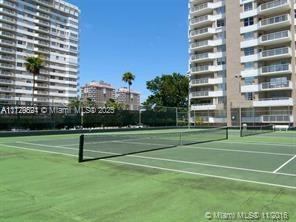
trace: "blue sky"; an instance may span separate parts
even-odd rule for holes
[[[126,86],[121,80],[122,74],[127,71],[132,72],[137,76],[132,88],[142,93],[142,101],[150,94],[146,89],[146,81],[153,79],[157,75],[179,72],[185,74],[187,70],[188,58],[187,22],[188,14],[188,0],[68,0],[68,2],[75,4],[81,9],[81,13],[80,60],[80,85],[93,80],[103,80],[111,83],[116,87]]]

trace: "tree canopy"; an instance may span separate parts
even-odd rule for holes
[[[188,103],[188,95],[189,81],[188,77],[179,73],[173,73],[169,75],[158,76],[152,80],[146,82],[147,89],[152,93],[144,103],[144,105],[150,105],[155,104],[159,106],[178,107],[187,107]]]

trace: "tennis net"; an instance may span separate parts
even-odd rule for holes
[[[108,134],[104,133],[100,134],[88,134],[80,136],[79,153],[79,162],[87,161],[91,160],[111,158],[114,157],[128,155],[146,152],[186,145],[216,141],[228,139],[228,127],[223,128],[213,128],[202,130],[193,129],[179,132],[159,132],[120,134]]]
[[[241,137],[256,135],[260,134],[269,133],[270,133],[274,131],[273,126],[274,125],[262,125],[258,126],[243,126],[241,129],[240,133]]]

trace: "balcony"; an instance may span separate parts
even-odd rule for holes
[[[0,76],[2,76],[9,77],[13,75],[12,72],[4,70],[1,70],[0,72]]]
[[[191,80],[190,85],[193,86],[209,85],[223,84],[221,83],[223,83],[223,78],[221,77],[217,78],[209,78],[193,79]]]
[[[284,48],[276,48],[262,51],[260,54],[260,60],[278,59],[289,58],[293,55],[292,54],[291,48],[287,47],[282,47]]]
[[[46,14],[41,12],[37,12],[36,15],[45,19],[46,19],[50,20],[50,16]]]
[[[293,85],[291,81],[284,80],[286,81],[272,82],[265,82],[260,84],[256,84],[248,85],[241,86],[241,91],[242,93],[253,92],[266,91],[283,90],[291,90],[293,89]]]
[[[211,36],[215,33],[215,29],[213,28],[207,28],[209,27],[205,28],[193,30],[190,31],[190,36],[191,38],[195,38],[196,40],[196,38],[207,37]]]
[[[12,96],[0,95],[0,100],[11,100],[14,98]]]
[[[48,35],[50,33],[50,29],[41,27],[40,25],[37,29],[38,31],[47,33]]]
[[[291,20],[290,15],[286,14],[287,15],[282,15],[269,18],[261,20],[259,23],[259,27],[257,27],[261,30],[267,30],[280,28],[291,25]]]
[[[15,31],[16,29],[16,27],[12,25],[9,25],[5,23],[0,23],[0,27],[1,29],[5,29],[11,31]]]
[[[263,115],[261,116],[261,120],[262,122],[271,123],[288,123],[293,122],[293,116],[287,115]]]
[[[192,50],[209,49],[219,45],[223,45],[225,42],[224,40],[220,39],[216,40],[206,40],[194,42],[191,43],[190,48]]]
[[[209,25],[213,23],[213,22],[223,18],[223,15],[221,14],[219,15],[206,15],[193,18],[190,20],[190,24],[191,28],[199,27],[200,26],[205,25]]]
[[[289,97],[274,97],[270,98],[260,98],[259,100],[255,101],[253,101],[253,106],[256,107],[268,107],[285,106],[293,106],[293,99]]]
[[[39,95],[49,95],[49,92],[47,91],[34,91],[34,94],[38,96]]]
[[[16,4],[5,0],[0,0],[0,4],[2,4],[11,8],[15,8],[16,6]]]
[[[2,87],[0,87],[0,92],[12,92],[12,88]]]
[[[50,13],[50,9],[47,8],[39,5],[38,4],[37,9],[46,13]]]
[[[13,33],[12,33],[5,31],[0,31],[0,36],[5,36],[6,37],[13,38],[14,40],[15,36]]]
[[[48,78],[50,77],[46,76],[39,75],[35,77],[36,80],[41,81],[46,81],[46,82],[50,79]]]
[[[218,97],[222,97],[224,96],[224,92],[222,91],[194,91],[196,92],[191,92],[190,95],[191,98],[203,98]]]
[[[16,19],[3,15],[1,15],[0,18],[1,21],[3,21],[11,23],[15,23],[16,21]]]
[[[222,52],[217,52],[215,53],[207,53],[193,54],[191,57],[191,62],[193,62],[210,61],[218,58],[222,58],[224,56]]]
[[[290,64],[274,64],[276,65],[271,65],[262,67],[259,69],[254,69],[256,68],[250,69],[246,69],[241,72],[241,76],[244,78],[248,77],[263,76],[273,75],[286,74],[291,74],[292,72],[292,68]]]
[[[6,14],[12,16],[16,16],[16,12],[12,10],[4,8],[0,8],[0,12],[4,14]]]
[[[267,45],[271,44],[271,45],[284,43],[286,42],[290,42],[292,38],[291,37],[291,32],[287,30],[284,31],[276,32],[268,34],[262,35],[259,39],[260,45]]]
[[[263,75],[270,75],[287,74],[292,73],[292,68],[290,64],[277,64],[275,65],[265,66],[260,69],[260,74]]]
[[[291,90],[293,89],[293,85],[291,81],[282,81],[278,82],[269,82],[261,83],[260,85],[261,91],[276,90],[284,90],[291,89]]]
[[[0,63],[0,68],[9,69],[13,69],[16,67],[14,65],[6,63]]]
[[[200,66],[196,66],[191,68],[191,74],[201,74],[215,72],[221,71],[225,70],[225,65],[217,65],[219,66],[211,65],[204,65]]]
[[[12,41],[4,39],[0,39],[0,44],[8,46],[15,46],[16,45],[14,41]]]
[[[192,105],[191,108],[192,111],[202,111],[211,110],[215,110],[217,109],[217,105],[213,104],[202,104],[198,105]]]
[[[0,79],[0,84],[10,85],[13,84],[13,81],[8,79]]]
[[[263,15],[269,15],[275,13],[279,13],[284,12],[290,9],[291,8],[290,1],[288,0],[277,0],[269,2],[268,2],[261,4],[258,8],[258,14]]]
[[[214,2],[216,3],[210,2],[208,2],[200,4],[195,6],[191,6],[190,11],[191,15],[199,14],[198,15],[209,13],[213,11],[213,9],[217,8],[222,7],[224,3],[221,1],[219,2]]]
[[[15,57],[13,56],[0,55],[0,60],[6,61],[10,61],[14,62],[15,61]]]

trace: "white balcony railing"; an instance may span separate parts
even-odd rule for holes
[[[262,122],[290,122],[292,118],[291,117],[290,115],[263,115],[262,118]]]
[[[209,41],[207,40],[203,40],[205,41],[200,41],[191,43],[191,48],[196,48],[209,45]]]
[[[284,22],[289,20],[289,15],[279,15],[281,16],[277,16],[270,18],[264,19],[260,21],[260,26],[262,27],[270,25]]]
[[[275,0],[277,1],[273,1],[265,3],[264,2],[261,6],[260,4],[260,11],[268,10],[274,8],[281,7],[286,4],[288,4],[288,0]]]
[[[261,68],[261,72],[262,74],[269,73],[282,72],[289,71],[290,69],[290,65],[288,64],[277,64],[275,65],[265,66]]]
[[[287,30],[283,31],[267,34],[261,36],[260,40],[263,42],[275,40],[284,38],[288,38],[289,36],[289,32],[290,31]]]
[[[191,80],[191,83],[192,85],[205,84],[209,83],[209,78],[204,78],[200,79],[195,79]]]
[[[290,85],[292,85],[290,81],[284,80],[286,81],[272,82],[267,82],[261,83],[261,88],[264,89],[268,89],[283,88],[288,88],[292,86]]]
[[[271,98],[260,98],[257,100],[253,101],[254,108],[255,107],[269,107],[286,106],[293,106],[293,99],[289,97],[273,97]]]
[[[286,47],[282,48],[276,48],[263,51],[262,51],[260,55],[261,55],[261,58],[271,57],[278,56],[282,55],[289,54],[289,47]]]
[[[223,78],[221,77],[217,77],[219,78],[204,78],[196,79],[192,79],[190,83],[191,85],[195,85],[210,84],[222,84],[223,82]]]
[[[191,92],[190,95],[192,98],[205,97],[220,97],[224,96],[224,91],[219,90],[217,91],[199,91]]]
[[[204,66],[200,66],[192,67],[191,71],[193,72],[197,72],[208,71],[209,69],[209,65],[202,65]]]
[[[209,20],[210,17],[207,15],[203,15],[205,16],[195,17],[197,18],[192,18],[190,22],[192,26],[193,25],[196,24]]]
[[[213,110],[217,109],[217,105],[213,104],[196,104],[191,106],[191,110],[201,111],[206,110]]]
[[[191,7],[191,12],[197,12],[204,9],[208,8],[208,3],[204,3],[196,6]]]

